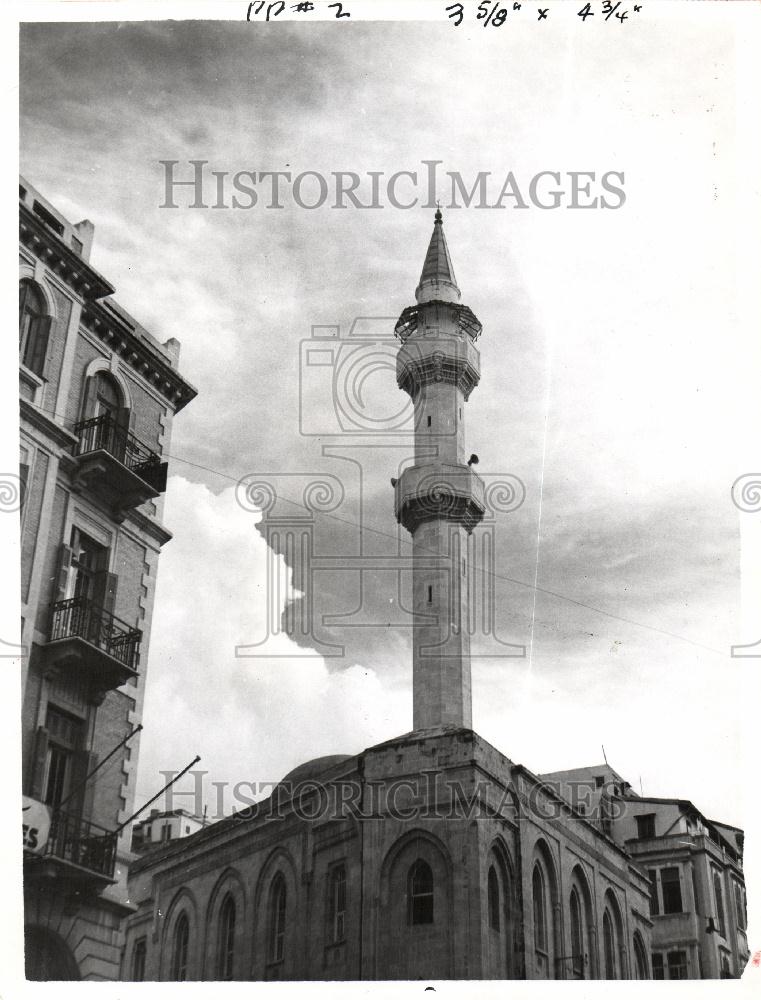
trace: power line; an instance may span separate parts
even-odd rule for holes
[[[484,574],[495,580],[510,583],[554,598],[593,612],[607,618],[660,634],[725,657],[726,652],[668,630],[619,615],[552,590],[538,586],[536,579],[533,584],[492,571],[482,570]],[[323,516],[340,523],[390,539],[396,542],[411,545],[412,541],[398,534],[394,534],[366,525],[361,525],[355,521],[329,512],[321,512]],[[204,471],[238,485],[246,476],[232,476],[227,472],[189,460],[177,455],[164,453],[161,457]],[[310,510],[305,504],[279,496],[278,499],[304,510]],[[66,419],[64,414],[48,408],[35,406],[35,409]],[[437,550],[429,549],[430,554],[438,554]]]

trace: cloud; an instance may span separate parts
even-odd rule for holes
[[[266,648],[274,654],[260,658],[236,658],[235,645],[257,642],[267,636],[267,545],[255,530],[258,516],[240,508],[230,487],[215,495],[205,486],[174,475],[168,482],[166,517],[176,534],[161,556],[150,648],[138,782],[138,803],[162,787],[161,770],[180,771],[197,753],[202,757],[206,802],[213,813],[217,797],[211,781],[228,783],[278,781],[292,766],[326,753],[354,752],[410,728],[409,693],[386,688],[376,671],[354,662],[339,674],[330,672],[321,656],[299,657],[302,652],[287,636],[274,637]],[[233,805],[231,786],[225,794],[226,809]],[[186,791],[195,785],[188,779],[177,788]],[[177,805],[188,805],[190,800],[178,798]]]

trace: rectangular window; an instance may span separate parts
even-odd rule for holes
[[[430,605],[432,602],[432,587],[430,584],[427,589],[427,601]]]
[[[725,915],[723,897],[721,874],[718,870],[713,869],[713,881],[715,902],[717,921],[717,929],[722,937],[726,937]]]
[[[77,751],[81,749],[84,725],[81,720],[49,705],[46,714],[46,727],[49,737],[47,756],[47,773],[44,799],[46,804],[55,809],[67,798],[71,790],[73,768]]]
[[[734,890],[737,926],[744,930],[746,926],[745,909],[743,897],[743,890],[739,883],[734,883]]]
[[[664,914],[671,914],[683,912],[682,903],[682,898],[679,868],[674,867],[661,869],[661,888]]]
[[[604,776],[595,776],[595,787],[598,789],[603,787],[604,783]]]
[[[686,952],[681,950],[668,953],[668,971],[670,980],[680,980],[687,979],[687,959]]]
[[[430,427],[431,427],[432,421],[432,419],[430,415],[428,415],[427,418],[427,426]]]
[[[665,978],[664,973],[664,968],[663,955],[659,953],[652,953],[651,959],[652,957],[653,980],[662,980]]]
[[[656,870],[648,870],[648,876],[650,880],[650,916],[659,915],[659,900],[658,895],[657,872]]]
[[[341,864],[336,866],[330,871],[329,880],[328,939],[331,944],[339,943],[345,939],[346,895],[346,867]]]
[[[136,982],[140,982],[144,981],[145,975],[146,951],[146,938],[143,937],[136,940],[134,947],[132,961],[132,981]]]
[[[637,831],[637,839],[649,839],[655,837],[655,814],[650,814],[640,815],[636,817]]]

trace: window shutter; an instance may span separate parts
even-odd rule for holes
[[[101,606],[106,613],[110,614],[114,614],[116,595],[118,580],[118,576],[107,571],[103,570],[95,574],[94,601],[97,605]]]
[[[66,544],[62,544],[59,556],[59,560],[54,594],[53,599],[54,603],[67,599],[67,589],[72,567],[73,549]]]
[[[96,380],[97,376],[91,376],[86,379],[83,397],[82,407],[80,419],[83,421],[90,419],[94,416],[96,393]]]
[[[36,374],[44,378],[48,348],[48,344],[52,321],[52,317],[48,316],[37,317],[32,324],[29,332],[26,351],[26,366]]]
[[[30,797],[39,801],[43,801],[44,793],[44,782],[48,749],[48,730],[44,727],[38,727],[36,735],[33,756],[31,761],[30,792]]]

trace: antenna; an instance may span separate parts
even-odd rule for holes
[[[609,766],[605,752],[604,745],[601,745],[604,759],[606,765]]]
[[[641,774],[639,777],[640,793],[641,797],[643,797],[644,796],[642,783]]]

